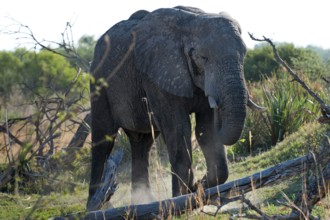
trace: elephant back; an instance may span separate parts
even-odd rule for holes
[[[149,11],[145,10],[141,10],[137,11],[130,16],[128,20],[140,20],[146,16],[146,15],[150,13]]]
[[[135,13],[127,20],[122,21],[116,24],[112,27],[100,37],[96,44],[94,52],[94,56],[93,60],[91,64],[90,71],[95,78],[105,78],[109,79],[109,75],[110,76],[114,74],[114,70],[118,71],[118,67],[123,66],[124,62],[128,59],[127,55],[131,52],[130,47],[133,42],[131,33],[133,28],[138,24],[139,20],[143,18],[147,13],[147,11],[139,11]]]
[[[195,7],[185,6],[177,6],[173,8],[177,9],[182,10],[197,14],[206,14],[206,12],[200,9]]]

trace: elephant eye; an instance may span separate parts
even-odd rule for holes
[[[201,56],[202,60],[203,58],[204,63],[207,63],[208,62],[208,58],[205,56]]]

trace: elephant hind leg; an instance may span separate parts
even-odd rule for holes
[[[149,153],[152,145],[154,141],[151,133],[146,134],[129,131],[125,129],[125,132],[129,138],[130,144],[131,144],[132,166],[131,178],[132,184],[132,204],[138,204],[150,202],[154,199],[150,191],[149,175],[148,171],[149,163]],[[155,137],[159,136],[159,132],[155,132]]]

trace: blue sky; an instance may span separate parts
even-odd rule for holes
[[[1,2],[0,15],[0,50],[10,50],[22,46],[29,48],[28,39],[16,39],[18,35],[9,35],[5,32],[18,30],[18,27],[12,19],[29,26],[37,38],[41,40],[60,41],[62,33],[67,22],[73,23],[74,40],[76,41],[83,35],[93,35],[97,38],[116,22],[126,19],[135,11],[141,9],[145,9],[151,11],[163,7],[171,7],[179,5],[186,5],[198,7],[208,12],[217,13],[223,11],[227,12],[241,24],[243,31],[243,37],[248,47],[252,48],[255,42],[250,39],[247,32],[251,32],[257,37],[265,36],[270,38],[277,42],[288,42],[293,43],[298,46],[314,45],[330,49],[330,11],[328,5],[327,0],[302,0],[300,1],[288,0],[189,0],[174,1],[172,0],[129,0],[106,1],[96,0],[91,1],[79,0],[59,0],[55,1],[35,0],[5,0]]]

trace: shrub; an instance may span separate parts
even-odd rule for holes
[[[298,130],[304,123],[312,121],[315,117],[312,113],[316,113],[318,105],[316,105],[310,100],[311,98],[303,88],[298,84],[291,81],[290,80],[286,73],[279,72],[276,77],[266,79],[263,85],[262,92],[263,90],[263,103],[267,108],[267,110],[263,116],[267,131],[271,140],[271,144],[274,145],[278,142],[284,139],[285,135],[290,134]]]
[[[263,150],[267,149],[284,139],[288,135],[298,130],[303,125],[308,122],[315,120],[318,109],[318,105],[312,102],[311,98],[303,88],[297,83],[290,81],[288,74],[281,72],[277,72],[272,78],[266,78],[262,81],[258,83],[254,83],[254,89],[250,90],[252,98],[257,100],[261,104],[268,109],[264,113],[247,111],[248,112],[245,122],[245,126],[241,136],[241,140],[231,148],[231,154],[242,155],[250,154],[254,152],[258,149]],[[255,89],[259,87],[260,89]]]

